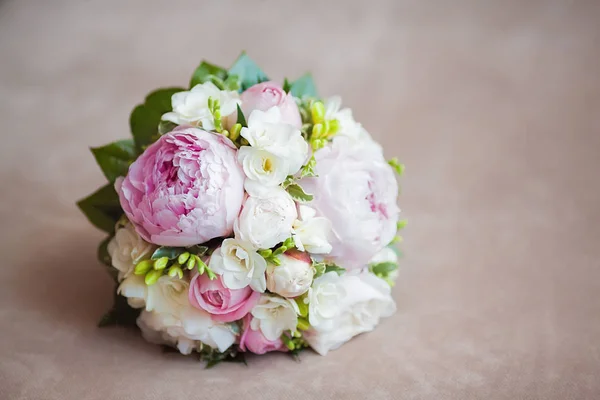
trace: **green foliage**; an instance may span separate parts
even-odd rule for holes
[[[79,201],[77,204],[80,209],[86,216],[91,223],[98,228],[110,234],[114,233],[115,225],[123,213],[120,205],[118,196],[113,185],[109,183],[87,197]]]
[[[245,357],[245,353],[241,351],[237,346],[232,346],[224,352],[221,352],[206,345],[201,343],[198,349],[197,348],[199,361],[206,362],[206,368],[209,369],[222,362],[230,362],[247,364]]]
[[[112,266],[111,258],[108,252],[108,244],[113,237],[112,235],[106,238],[99,244],[97,252],[97,257],[100,262],[104,265],[106,270],[113,280],[116,282],[118,281],[118,270]]]
[[[311,157],[307,163],[301,168],[300,173],[300,179],[307,177],[317,177],[315,170],[316,164],[316,160],[313,152]]]
[[[286,190],[294,200],[301,202],[308,202],[312,200],[313,200],[314,196],[305,192],[304,191],[301,186],[296,183],[292,183],[292,184],[287,185]]]
[[[405,168],[404,164],[401,164],[398,160],[397,158],[393,158],[388,161],[388,164],[395,170],[397,174],[401,176],[404,174]]]
[[[319,277],[328,272],[335,272],[339,275],[343,274],[346,270],[344,268],[340,267],[335,264],[328,262],[318,262],[313,260],[313,264],[312,265],[315,270],[315,274],[314,277],[315,279]]]
[[[135,309],[129,306],[126,298],[117,294],[117,288],[115,288],[114,303],[112,307],[101,319],[98,324],[99,327],[117,326],[130,327],[136,327],[136,320],[142,310],[138,309]]]
[[[152,260],[156,260],[161,258],[166,257],[171,260],[178,258],[180,254],[184,252],[186,248],[178,247],[174,247],[162,246],[155,250],[151,257]]]
[[[237,106],[237,123],[241,125],[241,127],[248,127],[247,122],[242,110],[241,109],[239,103]]]
[[[158,128],[158,132],[161,136],[174,130],[178,125],[170,121],[166,121],[162,120],[159,123]]]
[[[129,139],[125,140],[117,141],[104,146],[90,149],[102,171],[111,184],[116,180],[117,177],[126,175],[130,164],[135,160],[136,156],[135,146],[133,140]]]
[[[291,84],[287,78],[284,78],[284,81],[282,89],[287,93],[289,93],[291,88]]]
[[[259,66],[243,51],[241,54],[233,65],[228,71],[230,75],[236,75],[239,77],[241,84],[240,91],[244,91],[255,84],[270,80],[269,79]]]
[[[318,97],[318,93],[312,76],[310,73],[306,73],[306,74],[290,84],[288,82],[289,88],[289,92],[294,96],[299,98],[306,97]]]
[[[334,264],[328,264],[325,269],[325,273],[331,272],[335,272],[339,275],[343,274],[346,270],[345,269]]]
[[[212,81],[210,77],[216,77],[222,81],[227,78],[227,70],[219,66],[203,61],[195,70],[190,81],[190,88],[208,81]]]
[[[146,98],[144,103],[135,107],[130,117],[130,126],[137,152],[141,153],[146,147],[157,139],[159,135],[159,125],[162,115],[172,110],[171,101],[172,95],[186,89],[180,88],[164,88],[151,92]]]
[[[397,264],[393,262],[384,262],[376,264],[375,264],[370,267],[371,272],[372,272],[376,275],[381,277],[386,276],[390,273],[398,268]]]

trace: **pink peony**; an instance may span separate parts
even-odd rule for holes
[[[180,127],[160,137],[158,141],[148,147],[144,153],[132,164],[126,177],[118,179],[115,185],[123,210],[138,232],[146,241],[159,245],[172,246],[187,246],[202,243],[216,237],[227,236],[232,233],[234,222],[240,211],[244,194],[244,173],[237,161],[236,148],[230,140],[224,136],[189,127]]]
[[[344,268],[351,269],[364,267],[374,255],[384,248],[395,236],[399,211],[396,203],[398,194],[398,185],[393,171],[384,158],[381,147],[368,138],[358,141],[345,137],[337,136],[331,144],[317,151],[315,157],[317,161],[316,178],[305,178],[300,182],[305,191],[315,196],[310,206],[316,209],[318,214],[330,220],[333,234],[331,240],[332,250],[326,257]]]
[[[266,339],[260,330],[253,330],[250,326],[251,317],[249,316],[244,319],[244,331],[240,339],[239,347],[243,351],[248,351],[259,355],[274,351],[278,351],[287,352],[288,350],[280,338],[273,341]]]
[[[275,106],[279,107],[281,114],[281,122],[287,123],[301,129],[302,122],[296,102],[291,94],[286,94],[280,85],[274,82],[265,82],[254,85],[241,94],[242,103],[241,107],[247,120],[251,112],[255,110],[266,111]]]
[[[220,277],[211,281],[206,275],[200,275],[196,274],[192,279],[190,283],[189,294],[189,300],[192,306],[203,310],[211,314],[213,320],[221,322],[231,322],[242,318],[247,315],[258,301],[261,293],[253,291],[248,285],[244,288],[234,290],[224,287]]]

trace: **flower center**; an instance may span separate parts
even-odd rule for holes
[[[262,166],[264,171],[269,173],[272,172],[273,168],[273,165],[271,159],[267,158],[266,157],[263,161],[263,165]]]

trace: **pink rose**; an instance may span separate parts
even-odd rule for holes
[[[273,341],[266,339],[260,330],[252,330],[250,326],[251,319],[250,315],[244,319],[244,331],[240,339],[240,349],[243,351],[248,351],[259,355],[274,351],[278,351],[287,352],[288,350],[280,338]]]
[[[237,160],[237,149],[229,139],[224,136],[189,127],[180,127],[160,137],[158,141],[148,147],[144,153],[132,164],[126,177],[118,179],[115,185],[123,210],[138,232],[147,241],[158,245],[173,246],[187,246],[202,243],[216,237],[229,236],[232,232],[234,222],[240,211],[244,194],[244,174]]]
[[[251,112],[255,110],[266,111],[275,106],[279,107],[281,114],[281,122],[287,123],[301,129],[302,122],[296,102],[291,94],[286,94],[283,90],[281,86],[274,82],[265,82],[254,85],[241,94],[242,103],[241,107],[247,120]]]
[[[192,279],[190,283],[189,294],[189,300],[192,306],[203,310],[211,314],[213,320],[221,322],[231,322],[242,318],[247,315],[258,301],[260,297],[260,293],[254,291],[248,286],[244,288],[234,290],[226,288],[221,281],[221,277],[211,280],[205,275],[200,275],[196,274]]]
[[[372,257],[390,243],[396,234],[399,209],[396,203],[398,194],[398,185],[393,171],[384,158],[382,148],[370,139],[366,138],[358,141],[338,135],[331,144],[317,151],[315,157],[317,162],[315,171],[318,177],[302,179],[301,184],[305,191],[315,196],[310,206],[316,209],[318,214],[330,220],[333,234],[331,240],[332,250],[326,257],[342,267],[349,269],[364,267]]]

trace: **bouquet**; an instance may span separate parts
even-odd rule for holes
[[[100,320],[100,326],[121,325],[138,327],[147,341],[177,349],[184,354],[196,353],[211,366],[221,361],[242,360],[246,353],[262,354],[274,351],[296,353],[309,347],[323,356],[362,332],[372,331],[382,318],[392,315],[396,308],[390,292],[397,274],[398,252],[393,248],[404,222],[398,220],[396,173],[401,174],[404,167],[395,159],[385,161],[382,149],[353,117],[350,109],[342,108],[340,97],[320,99],[310,74],[282,85],[269,80],[266,75],[244,52],[229,70],[203,61],[193,74],[188,88],[176,87],[152,91],[130,116],[132,138],[90,149],[109,183],[77,204],[92,224],[110,235],[99,245],[99,258],[116,281],[114,307]]]

